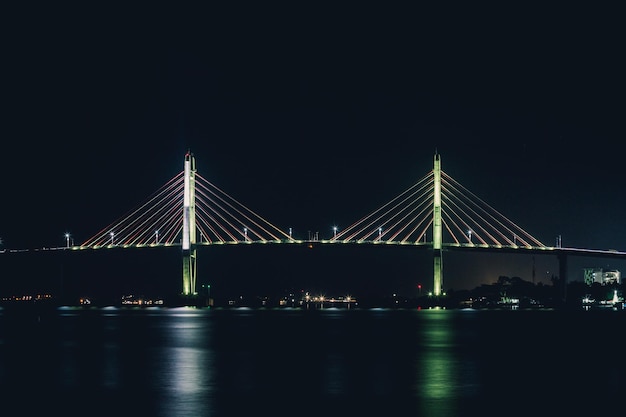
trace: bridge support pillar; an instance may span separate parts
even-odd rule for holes
[[[434,252],[434,275],[433,294],[436,296],[440,296],[442,293],[442,272],[443,268],[442,261],[442,255],[441,250]]]
[[[433,223],[433,245],[434,257],[433,290],[433,296],[439,296],[442,294],[443,280],[442,244],[442,229],[441,206],[441,163],[439,154],[436,153],[434,157],[434,166],[433,170],[434,176],[434,190]]]
[[[559,279],[558,281],[561,288],[559,288],[562,299],[561,300],[564,305],[567,301],[568,274],[567,255],[563,253],[558,255],[559,271]]]
[[[183,251],[183,296],[189,296],[196,295],[196,249],[194,249],[187,251]]]
[[[183,232],[182,238],[183,274],[183,281],[182,296],[193,296],[197,294],[196,289],[196,232],[195,209],[195,171],[196,173],[195,159],[190,151],[185,155],[184,170]]]

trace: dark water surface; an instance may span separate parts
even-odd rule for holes
[[[58,415],[75,416],[393,416],[623,415],[626,377],[621,335],[626,327],[626,312],[439,310],[333,309],[314,310],[280,309],[273,310],[165,308],[143,309],[100,308],[96,309],[63,308],[46,311],[0,309],[0,416]]]

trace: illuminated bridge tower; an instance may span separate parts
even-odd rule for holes
[[[191,296],[196,295],[196,231],[195,208],[195,176],[196,168],[194,156],[189,150],[185,156],[184,165],[184,191],[183,214],[182,248],[183,264],[183,296]]]
[[[433,223],[433,243],[434,265],[434,271],[433,294],[439,297],[442,293],[443,267],[442,262],[442,229],[441,206],[441,164],[440,155],[435,152],[434,161],[434,166],[433,170],[434,176],[434,190]]]

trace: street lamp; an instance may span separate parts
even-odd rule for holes
[[[472,230],[468,230],[468,237],[469,243],[472,243],[471,237],[472,239]]]
[[[334,236],[332,237],[336,238],[338,228],[336,227],[338,226],[333,226],[333,228]]]
[[[70,244],[70,234],[66,232],[65,234],[66,242],[66,247],[69,248]]]
[[[114,233],[112,230],[110,233],[111,243],[112,246],[114,242]]]
[[[159,242],[159,230],[155,230],[155,242],[158,246]]]
[[[245,227],[243,228],[244,234],[244,240],[247,241],[247,233],[248,229]]]
[[[379,240],[381,240],[382,232],[382,227],[379,227],[378,230],[378,236]]]

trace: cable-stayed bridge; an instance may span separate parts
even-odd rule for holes
[[[305,241],[293,238],[291,232],[280,229],[197,173],[193,154],[189,151],[185,156],[184,169],[139,205],[99,231],[79,245],[66,247],[72,249],[133,248],[151,246],[173,246],[182,248],[183,266],[183,296],[196,295],[196,249],[199,245],[250,244],[339,244],[408,245],[433,251],[433,295],[442,295],[443,281],[443,250],[462,250],[500,252],[553,253],[559,257],[559,276],[567,277],[566,256],[570,254],[626,258],[626,252],[547,246],[464,187],[441,169],[441,157],[435,153],[433,169],[406,190],[388,202],[342,230],[335,229],[331,239],[310,238]]]

